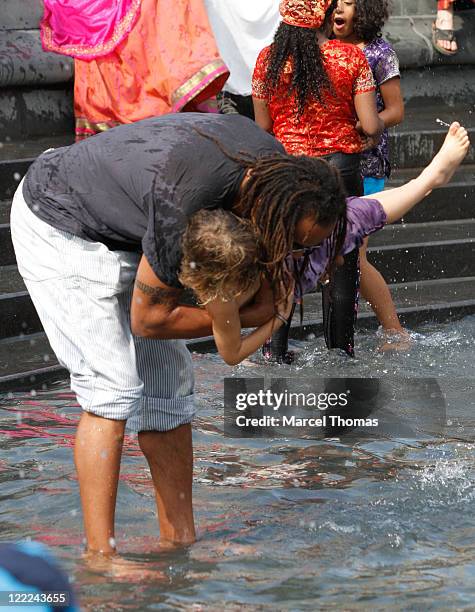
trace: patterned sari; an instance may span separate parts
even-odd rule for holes
[[[195,110],[213,112],[215,107],[208,101],[219,92],[229,76],[229,71],[219,56],[202,0],[119,0],[113,3],[108,0],[45,0],[45,14],[41,25],[43,46],[47,50],[73,56],[75,60],[75,81],[74,100],[76,123],[76,139],[79,140],[118,125],[168,113]]]

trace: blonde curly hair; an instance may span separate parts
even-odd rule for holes
[[[242,219],[231,213],[220,209],[198,211],[189,220],[182,242],[183,257],[179,279],[183,286],[191,288],[203,305],[217,298],[229,301],[251,288],[261,276],[264,270],[264,254],[261,240],[249,221]]]

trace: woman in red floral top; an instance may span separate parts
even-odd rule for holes
[[[253,77],[253,98],[256,122],[265,130],[273,133],[290,154],[324,158],[339,168],[348,195],[359,196],[363,194],[363,184],[360,172],[360,155],[366,144],[366,138],[379,138],[385,126],[378,115],[373,74],[363,52],[355,46],[327,38],[326,31],[332,27],[331,21],[336,2],[329,0],[281,0],[280,9],[283,20],[277,31],[272,45],[263,49],[258,57]],[[353,330],[357,309],[359,279],[358,254],[356,250],[345,256],[343,265],[331,274],[330,282],[323,289],[323,307],[328,324],[324,330],[328,348],[340,348],[353,355]],[[289,362],[286,337],[278,338],[274,336],[264,349],[266,358]]]
[[[350,168],[356,167],[356,159],[341,159],[340,154],[356,156],[364,149],[367,137],[376,137],[381,134],[383,126],[377,114],[374,78],[364,53],[353,45],[328,39],[325,33],[326,22],[331,20],[333,5],[332,0],[282,0],[281,11],[283,19],[272,45],[263,49],[258,57],[253,77],[253,97],[257,123],[265,130],[272,132],[291,155],[326,156],[342,170],[350,195],[362,195],[358,170],[350,173]],[[348,174],[356,174],[351,181]]]
[[[350,154],[360,153],[363,147],[363,142],[356,128],[357,120],[354,98],[360,95],[375,92],[375,86],[372,73],[365,57],[356,46],[342,43],[337,40],[330,40],[321,45],[320,49],[328,77],[336,95],[332,95],[328,88],[322,92],[322,101],[313,97],[308,100],[301,114],[298,113],[298,100],[296,92],[288,94],[292,87],[292,64],[289,58],[283,68],[280,85],[273,95],[269,96],[266,76],[273,47],[266,47],[259,55],[255,69],[253,80],[253,94],[256,105],[260,110],[258,122],[263,127],[269,128],[272,121],[272,130],[277,139],[283,143],[288,153],[297,155],[322,156],[338,152]],[[371,105],[364,95],[361,99],[366,105]]]

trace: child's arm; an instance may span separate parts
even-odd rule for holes
[[[380,85],[380,90],[385,107],[383,111],[379,113],[379,117],[383,120],[386,128],[395,126],[401,123],[404,119],[404,102],[401,89],[400,78],[398,77],[393,77]]]
[[[358,94],[354,96],[354,103],[360,130],[366,135],[372,138],[376,138],[381,135],[385,127],[383,120],[378,115],[376,104],[376,97],[374,91],[371,91]]]
[[[235,301],[225,302],[219,299],[212,301],[206,305],[206,309],[212,320],[213,333],[218,352],[227,364],[236,365],[260,348],[269,337],[283,325],[283,320],[289,317],[293,302],[293,290],[289,296],[286,303],[278,308],[279,314],[282,319],[278,316],[274,316],[262,325],[245,337],[241,337],[241,325],[239,311],[239,304]]]

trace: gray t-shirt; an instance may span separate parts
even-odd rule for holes
[[[181,239],[189,218],[200,209],[232,208],[244,177],[245,167],[228,157],[223,151],[233,156],[262,157],[285,152],[280,143],[247,118],[237,115],[212,115],[187,113],[169,115],[120,126],[70,146],[44,152],[31,166],[25,178],[23,193],[28,206],[42,220],[58,229],[69,232],[86,240],[105,243],[110,249],[143,252],[154,272],[167,285],[179,287],[178,275],[182,258]],[[217,139],[222,147],[200,134],[196,130]]]

